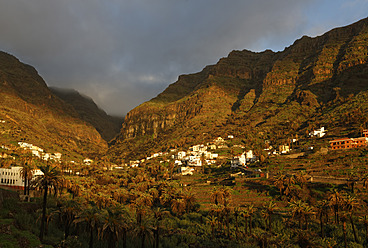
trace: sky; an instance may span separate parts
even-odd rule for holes
[[[200,72],[206,65],[215,64],[221,58],[226,56],[233,50],[241,50],[245,49],[257,52],[265,50],[282,51],[304,35],[314,37],[322,34],[333,28],[347,25],[367,17],[368,9],[368,0],[205,0],[60,0],[56,1],[44,0],[0,0],[0,50],[10,53],[22,61],[35,67],[48,85],[64,88],[72,88],[90,97],[106,112],[113,115],[122,116],[135,107],[159,94],[170,84],[175,82],[179,75]]]

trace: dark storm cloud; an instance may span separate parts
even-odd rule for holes
[[[313,18],[314,6],[323,3],[329,8],[328,4],[336,5],[336,1],[296,0],[260,1],[240,0],[112,0],[108,1],[90,0],[0,0],[0,49],[12,53],[23,61],[34,66],[46,80],[49,85],[73,88],[92,97],[102,108],[113,114],[124,114],[144,101],[154,97],[176,79],[180,74],[197,72],[207,65],[215,63],[234,49],[248,49],[258,51],[270,48],[279,50],[291,44],[293,40],[303,35],[305,31],[319,28],[312,25],[319,17]],[[367,5],[367,0],[355,0],[350,4],[360,6]],[[329,21],[328,14],[323,14],[324,18]]]

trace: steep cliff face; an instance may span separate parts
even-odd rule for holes
[[[1,143],[8,142],[25,141],[42,147],[49,151],[66,153],[64,151],[72,152],[78,154],[96,153],[106,149],[107,145],[96,130],[89,124],[80,119],[79,115],[71,105],[67,104],[62,100],[51,92],[44,81],[33,67],[22,63],[16,57],[0,51],[0,119],[6,122],[1,126],[0,139]]]
[[[334,29],[321,36],[313,38],[304,36],[282,52],[265,51],[259,54],[245,50],[231,52],[228,57],[220,59],[216,65],[208,66],[202,71],[195,74],[180,76],[177,81],[156,97],[132,110],[127,116],[119,135],[111,144],[110,152],[121,153],[129,158],[149,151],[184,145],[230,132],[246,138],[249,131],[256,133],[266,133],[265,138],[273,138],[291,126],[285,123],[293,122],[292,130],[306,126],[311,118],[326,115],[342,101],[348,101],[368,89],[368,18],[346,27]]]

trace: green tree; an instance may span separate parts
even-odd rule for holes
[[[304,211],[303,210],[305,203],[301,200],[297,200],[299,201],[294,201],[290,203],[289,204],[290,209],[291,207],[292,218],[297,218],[299,223],[299,228],[302,229],[302,220]]]
[[[144,248],[147,240],[151,239],[153,235],[153,226],[152,219],[147,216],[145,217],[147,218],[143,218],[141,222],[142,223],[137,224],[134,229],[133,232],[135,236],[140,237],[141,241],[141,248]]]
[[[31,157],[25,157],[23,163],[23,165],[20,171],[21,175],[21,177],[24,181],[24,195],[28,195],[29,197],[29,186],[33,176],[34,167],[33,165],[33,161]]]
[[[41,165],[39,168],[42,172],[43,174],[36,177],[34,183],[35,186],[43,189],[43,193],[44,193],[43,197],[42,210],[43,208],[42,215],[41,224],[39,237],[42,242],[45,230],[46,215],[47,201],[47,196],[49,188],[53,188],[51,187],[57,188],[60,178],[60,173],[57,167],[56,166],[52,166],[49,164],[45,165]]]
[[[316,212],[318,218],[320,222],[320,230],[321,236],[323,239],[324,235],[324,224],[323,217],[325,217],[327,224],[328,219],[329,203],[327,200],[322,200],[317,203]]]
[[[66,240],[68,237],[70,233],[70,229],[72,224],[76,217],[76,215],[80,210],[80,203],[77,201],[73,199],[74,200],[67,200],[62,202],[61,205],[60,210],[61,220],[63,221],[64,225],[64,239]]]
[[[87,228],[87,232],[88,230],[90,234],[89,244],[89,248],[93,248],[94,238],[95,233],[97,229],[97,227],[100,222],[100,218],[101,212],[94,203],[90,203],[92,204],[85,208],[77,214],[76,218],[73,223],[86,223]]]
[[[124,243],[126,246],[125,239],[126,241],[127,224],[127,220],[122,208],[117,207],[113,207],[111,208],[107,208],[105,213],[102,218],[102,227],[100,230],[100,235],[98,235],[102,238],[106,238],[108,242],[108,248],[115,248],[118,240],[120,239],[121,235],[123,235]]]
[[[272,217],[277,209],[278,209],[275,202],[271,201],[264,207],[264,208],[262,212],[262,216],[264,217],[268,231],[272,232]]]

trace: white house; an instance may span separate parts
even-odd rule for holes
[[[246,166],[247,163],[250,162],[254,162],[256,160],[256,156],[254,155],[252,150],[247,151],[249,152],[245,152],[238,156],[235,156],[231,161],[231,167]]]
[[[92,159],[87,158],[83,160],[84,164],[87,165],[91,165],[93,161]]]
[[[186,152],[184,151],[179,151],[177,154],[177,158],[180,160],[184,159],[185,156],[186,158]]]
[[[216,150],[216,145],[214,144],[210,144],[209,146],[208,144],[208,149],[212,150]]]
[[[63,154],[56,152],[58,153],[54,153],[54,157],[56,160],[60,160],[62,155]]]
[[[324,136],[326,134],[327,130],[326,131],[324,127],[319,128],[321,129],[314,130],[311,132],[309,134],[310,137],[316,137],[320,138]]]
[[[188,167],[181,167],[180,170],[181,174],[184,175],[193,175],[193,173],[195,170],[194,168]]]
[[[188,163],[189,166],[202,166],[202,162],[200,157],[198,157],[190,156]]]
[[[199,151],[199,152],[203,152],[202,153],[207,151],[207,146],[205,146],[202,144],[201,146],[200,144]]]
[[[242,153],[241,155],[233,157],[231,160],[231,167],[245,166],[246,164],[246,158],[245,153]]]
[[[287,145],[280,145],[279,148],[279,153],[281,154],[285,154],[290,152],[290,147]]]
[[[179,166],[183,164],[181,160],[175,160],[174,164]]]
[[[194,152],[199,152],[200,148],[200,145],[195,145],[191,147],[190,146],[190,150]]]
[[[219,143],[223,143],[224,141],[225,140],[221,137],[219,137],[215,139],[214,142]]]

